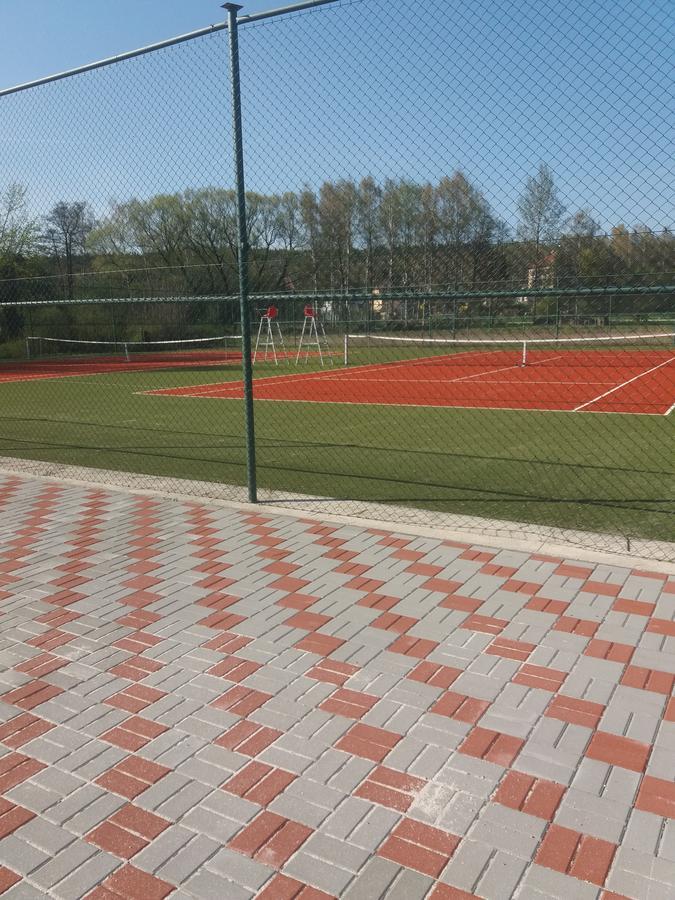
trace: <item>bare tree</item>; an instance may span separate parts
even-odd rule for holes
[[[526,186],[518,204],[521,220],[518,230],[518,237],[532,245],[534,274],[531,286],[536,287],[539,281],[539,270],[541,266],[542,250],[557,240],[560,232],[560,225],[565,209],[559,197],[552,173],[548,166],[541,163],[536,176],[527,178]]]
[[[490,243],[495,227],[495,222],[488,203],[479,190],[472,185],[461,171],[457,171],[450,177],[443,177],[436,188],[436,205],[440,237],[444,246],[443,253],[445,261],[444,272],[446,281],[459,285],[468,280],[473,284],[476,280],[478,259]],[[469,265],[470,279],[466,279],[466,266]]]
[[[320,256],[322,247],[320,222],[319,205],[315,193],[307,186],[300,194],[300,211],[301,219],[311,260],[312,276],[312,284],[314,291],[318,291],[320,266]]]
[[[383,193],[371,175],[361,180],[358,188],[357,203],[357,229],[360,240],[365,250],[365,289],[369,291],[373,283],[374,255],[375,248],[381,233],[379,218],[379,206]]]
[[[87,238],[95,226],[94,219],[87,202],[78,201],[70,203],[63,201],[58,201],[46,219],[47,227],[45,233],[45,238],[53,253],[65,267],[67,296],[69,300],[74,298],[74,260],[76,256],[84,253]]]
[[[335,182],[327,181],[321,186],[319,204],[320,225],[324,244],[329,252],[329,259],[331,286],[333,288],[336,274],[339,290],[347,293],[351,285],[352,273],[352,257],[356,224],[357,200],[357,188],[353,181],[342,179]]]

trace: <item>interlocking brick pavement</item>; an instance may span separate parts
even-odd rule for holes
[[[272,514],[0,474],[0,894],[11,897],[165,898],[406,898],[665,898],[675,893],[675,577],[663,574]]]

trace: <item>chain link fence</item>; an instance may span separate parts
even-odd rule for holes
[[[246,496],[247,460],[239,274],[243,260],[248,280],[258,490],[263,502],[500,535],[538,537],[669,560],[675,558],[675,468],[672,461],[675,388],[675,208],[670,171],[672,85],[666,73],[671,6],[657,2],[552,4],[420,1],[414,7],[389,0],[339,0],[295,5],[280,13],[238,17],[246,214],[245,248],[240,247],[228,38],[225,25],[0,94],[0,453],[14,467],[102,478],[119,484],[238,499]]]

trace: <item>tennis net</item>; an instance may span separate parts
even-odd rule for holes
[[[573,366],[594,365],[620,365],[625,353],[675,353],[675,332],[639,334],[603,335],[566,338],[541,338],[461,339],[426,336],[398,336],[375,334],[346,334],[344,340],[344,365],[381,363],[406,361],[411,364],[448,366],[455,359],[463,365],[474,362],[481,364],[492,359],[504,365],[523,366],[553,364],[568,364]]]
[[[112,341],[82,340],[31,335],[25,338],[26,359],[43,359],[71,361],[76,359],[89,358],[108,363],[162,365],[213,365],[241,358],[240,345],[241,337],[236,335],[222,335],[213,337],[173,340],[145,341]]]

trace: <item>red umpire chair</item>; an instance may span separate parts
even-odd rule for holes
[[[275,329],[278,340],[282,358],[288,360],[282,332],[278,319],[278,308],[271,303],[261,314],[253,359],[254,364],[260,351],[263,358],[266,362],[271,356],[277,366],[279,362],[275,338]]]
[[[307,364],[311,352],[318,353],[319,358],[322,366],[324,366],[324,354],[329,356],[332,365],[333,361],[328,351],[328,342],[323,324],[319,322],[317,312],[311,304],[306,304],[304,308],[304,321],[297,353],[296,358],[297,365],[304,348],[305,360]]]

